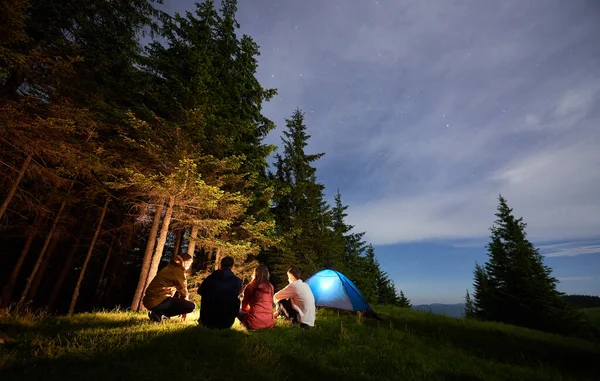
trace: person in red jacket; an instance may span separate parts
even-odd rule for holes
[[[255,330],[273,327],[274,323],[273,310],[273,303],[274,287],[269,281],[269,272],[267,266],[263,265],[259,265],[254,271],[251,281],[245,289],[243,294],[242,307],[240,312],[239,319],[246,328],[251,330]]]

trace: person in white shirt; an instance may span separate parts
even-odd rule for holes
[[[302,328],[313,327],[315,322],[316,305],[314,296],[309,286],[300,279],[301,273],[299,269],[292,267],[287,272],[289,285],[284,288],[275,294],[273,298],[274,302],[277,306],[277,310],[273,316],[282,316],[292,321],[292,323],[299,323]]]

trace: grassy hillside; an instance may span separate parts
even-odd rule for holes
[[[600,307],[595,307],[593,308],[584,308],[579,310],[584,314],[584,315],[590,323],[591,323],[600,329]]]
[[[254,380],[312,379],[343,380],[581,380],[597,378],[600,374],[600,347],[594,343],[498,324],[467,321],[406,309],[378,309],[385,314],[384,321],[369,320],[357,321],[356,316],[340,316],[329,311],[319,310],[316,329],[304,330],[279,322],[274,329],[251,333],[238,326],[226,331],[212,331],[196,326],[192,315],[186,323],[175,321],[152,325],[143,314],[108,312],[78,315],[72,318],[33,316],[0,316],[0,328],[17,340],[0,349],[0,376],[1,380],[67,380],[71,379],[100,380]]]

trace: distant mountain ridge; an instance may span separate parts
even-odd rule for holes
[[[420,311],[457,318],[462,318],[464,313],[465,303],[446,304],[440,303],[413,305],[413,309]],[[600,297],[595,295],[563,295],[564,300],[576,308],[600,308]]]
[[[459,318],[463,317],[465,307],[464,303],[449,304],[434,303],[430,304],[414,305],[412,308],[420,311],[452,317]]]

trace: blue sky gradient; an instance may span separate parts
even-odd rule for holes
[[[471,287],[474,262],[486,262],[485,248],[499,193],[504,195],[517,214],[526,220],[530,239],[539,247],[560,281],[559,290],[570,293],[600,294],[600,241],[600,95],[600,5],[595,1],[530,0],[491,1],[401,0],[303,0],[240,1],[238,16],[242,32],[252,36],[261,47],[258,77],[263,86],[277,88],[280,94],[265,106],[264,113],[279,126],[267,139],[278,146],[284,121],[297,106],[304,110],[311,140],[308,151],[327,153],[317,164],[319,181],[325,185],[329,201],[338,187],[348,208],[349,220],[375,247],[380,263],[414,304],[462,302],[465,290]],[[162,8],[171,13],[194,9],[192,1],[166,1]]]

